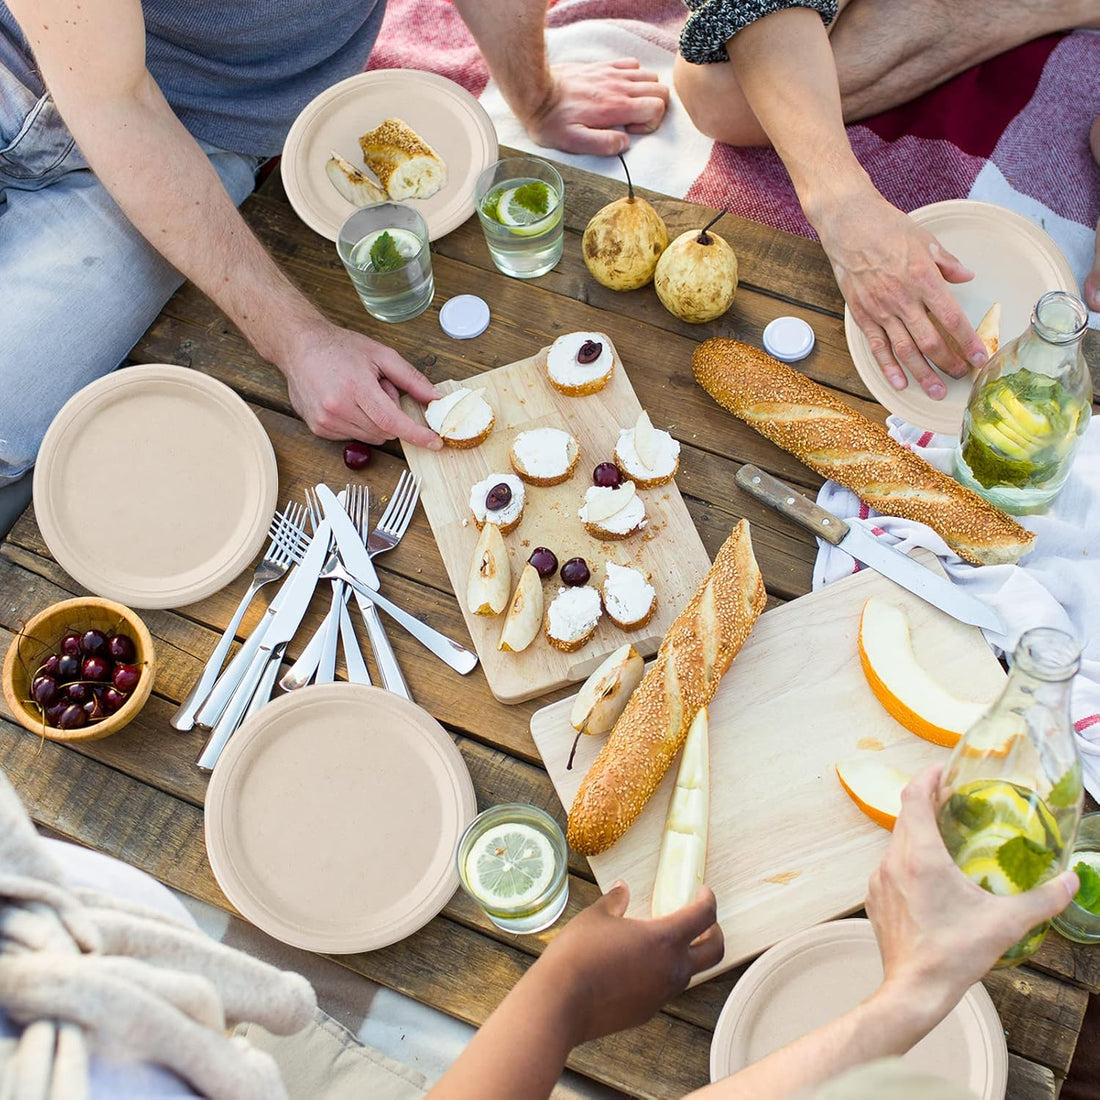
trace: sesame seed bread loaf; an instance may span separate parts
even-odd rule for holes
[[[741,520],[719,550],[711,569],[669,630],[657,654],[583,780],[568,816],[568,844],[583,856],[598,854],[613,845],[639,816],[683,744],[697,711],[711,701],[722,677],[740,649],[766,602],[765,587],[752,550],[748,521]]]
[[[718,402],[765,437],[791,453],[815,471],[854,491],[866,504],[885,514],[921,522],[933,528],[961,558],[975,564],[1014,563],[1030,549],[1036,535],[896,441],[887,431],[796,370],[753,347],[733,340],[716,338],[701,343],[692,357],[697,382]]]
[[[446,165],[435,150],[401,119],[391,118],[361,136],[359,141],[366,164],[377,177],[392,200],[401,201],[412,198],[425,199],[436,193],[447,181]]]

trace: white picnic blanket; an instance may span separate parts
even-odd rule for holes
[[[1081,669],[1074,686],[1071,713],[1084,767],[1085,785],[1094,798],[1100,799],[1100,418],[1094,418],[1082,443],[1067,485],[1046,514],[1020,517],[1022,524],[1037,534],[1035,548],[1017,565],[975,567],[959,559],[933,530],[922,524],[877,514],[836,482],[826,481],[818,495],[818,504],[846,520],[862,520],[870,532],[904,551],[920,545],[934,552],[951,578],[996,608],[1008,631],[1004,636],[985,630],[986,639],[999,650],[1011,652],[1023,631],[1038,626],[1054,627],[1074,634],[1083,646]],[[918,452],[936,467],[950,474],[954,438],[925,432],[892,416],[886,423],[894,439]],[[820,540],[812,583],[815,590],[860,568],[848,554]]]

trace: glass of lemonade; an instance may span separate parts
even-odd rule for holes
[[[515,157],[498,161],[484,170],[476,182],[474,195],[477,211],[493,261],[501,272],[514,278],[533,278],[549,272],[560,260],[563,248],[563,222],[564,184],[558,171],[547,162],[535,158]]]
[[[1100,944],[1100,813],[1091,813],[1081,818],[1076,842],[1069,860],[1069,868],[1076,871],[1080,880],[1079,892],[1063,912],[1052,919],[1052,926],[1065,937],[1079,943],[1088,944]]]
[[[483,909],[492,922],[503,930],[514,933],[533,933],[549,927],[562,915],[568,899],[568,874],[566,842],[561,829],[550,815],[537,807],[522,803],[508,803],[493,807],[479,815],[466,829],[459,842],[456,855],[456,864],[462,887]]]
[[[342,224],[337,240],[337,251],[367,311],[376,318],[385,322],[401,322],[417,316],[427,308],[435,294],[427,226],[419,213],[408,206],[391,202],[382,202],[358,209]]]

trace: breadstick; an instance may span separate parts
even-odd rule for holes
[[[733,340],[716,338],[703,342],[694,352],[693,367],[697,382],[717,401],[765,437],[791,453],[821,475],[847,487],[878,512],[924,523],[936,530],[960,557],[975,564],[1014,563],[1031,548],[1035,534],[895,441],[883,427],[871,421],[806,376],[753,347]]]
[[[568,817],[568,842],[581,855],[599,854],[616,842],[636,819],[682,746],[696,713],[713,698],[720,680],[745,641],[766,600],[764,584],[752,550],[748,521],[741,520],[719,551],[706,577],[670,628],[658,652],[582,782]]]

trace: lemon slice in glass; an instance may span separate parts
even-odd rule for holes
[[[546,231],[549,227],[543,223],[557,203],[557,195],[544,181],[531,181],[511,188],[501,194],[496,207],[497,219],[515,235],[532,235]]]
[[[539,898],[550,884],[555,872],[555,857],[549,841],[541,832],[524,823],[507,823],[488,831],[474,843],[466,858],[466,879],[480,897],[491,906],[518,910]]]

